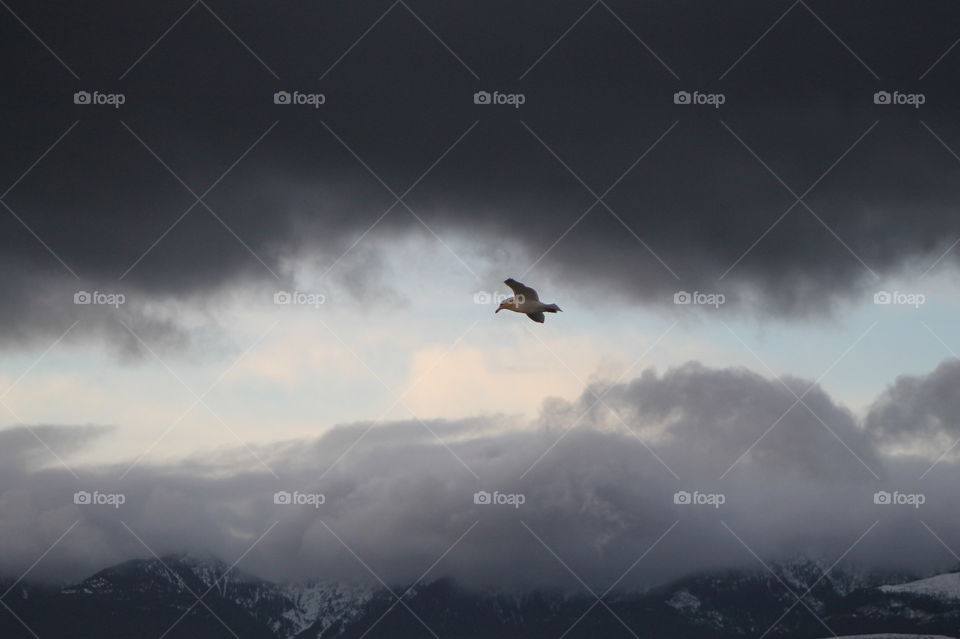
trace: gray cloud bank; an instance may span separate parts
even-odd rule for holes
[[[592,587],[604,589],[623,576],[618,588],[644,587],[697,571],[734,567],[760,567],[752,552],[769,561],[810,554],[831,563],[847,551],[844,562],[877,570],[923,571],[952,565],[954,559],[925,526],[949,545],[960,545],[955,455],[948,455],[925,474],[942,451],[932,446],[957,428],[952,423],[935,424],[937,388],[960,377],[960,367],[949,361],[925,377],[898,380],[872,407],[862,423],[820,389],[801,379],[769,380],[742,369],[713,370],[692,362],[659,375],[650,370],[626,384],[590,386],[576,402],[547,401],[538,420],[524,428],[504,427],[505,418],[487,417],[451,422],[438,420],[340,426],[313,440],[281,442],[254,451],[278,476],[274,477],[245,448],[164,465],[141,464],[120,480],[128,465],[75,468],[79,480],[53,461],[40,439],[69,463],[71,453],[110,433],[98,427],[38,426],[0,430],[0,574],[19,575],[75,522],[79,522],[30,573],[31,578],[68,580],[131,557],[176,552],[215,554],[230,563],[249,550],[240,567],[269,578],[319,578],[376,581],[363,563],[389,584],[411,583],[439,559],[426,578],[450,576],[477,587],[578,586],[556,555]],[[73,504],[76,490],[125,495],[122,506]],[[931,443],[928,454],[900,455],[890,451],[908,434]],[[476,491],[523,495],[522,505],[474,503]],[[925,496],[922,506],[874,503],[876,492]],[[275,504],[276,491],[325,496],[324,504]],[[724,496],[723,505],[674,503],[677,491]],[[676,522],[675,526],[632,570],[627,569]],[[801,405],[787,387],[804,398]]]

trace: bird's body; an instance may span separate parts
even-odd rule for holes
[[[503,282],[513,290],[515,296],[505,299],[499,306],[495,313],[501,310],[508,310],[525,314],[532,320],[539,323],[544,323],[545,319],[544,313],[550,313],[563,312],[556,304],[546,304],[540,301],[535,290],[511,278]]]

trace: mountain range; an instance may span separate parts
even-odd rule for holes
[[[649,591],[612,593],[600,600],[591,595],[542,590],[525,592],[477,591],[446,579],[391,589],[318,580],[304,583],[274,583],[230,567],[216,558],[175,555],[160,558],[132,560],[107,568],[76,584],[60,588],[8,579],[0,589],[8,593],[0,601],[0,637],[15,639],[97,638],[216,639],[431,639],[577,639],[591,637],[649,639],[815,639],[838,636],[917,637],[960,637],[960,571],[913,579],[907,575],[870,575],[839,569],[805,558],[772,565],[769,569],[741,570],[695,575]]]

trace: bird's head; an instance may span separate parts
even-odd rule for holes
[[[504,309],[509,310],[511,306],[515,306],[515,300],[512,296],[502,301],[497,309],[496,308],[495,314]]]

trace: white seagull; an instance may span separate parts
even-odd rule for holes
[[[544,323],[545,319],[544,312],[554,313],[563,311],[555,304],[545,304],[540,301],[535,290],[511,278],[503,282],[512,289],[514,296],[502,301],[495,313],[503,309],[525,314],[532,320],[539,323]]]

